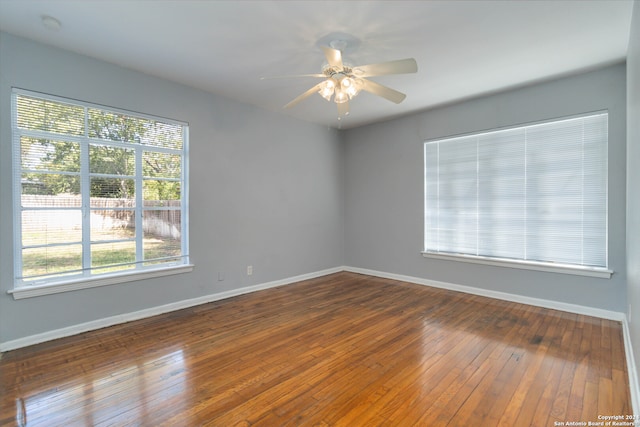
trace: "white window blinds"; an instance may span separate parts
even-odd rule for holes
[[[607,167],[608,113],[600,113],[574,118],[427,142],[424,147],[425,173],[425,253],[456,254],[512,260],[565,264],[601,268],[607,268]]]

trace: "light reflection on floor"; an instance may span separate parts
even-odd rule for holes
[[[94,426],[111,422],[117,415],[126,413],[127,419],[136,420],[144,420],[147,413],[162,405],[164,400],[184,395],[188,389],[188,373],[185,368],[183,350],[179,349],[170,353],[143,362],[129,365],[93,379],[91,374],[82,374],[85,379],[80,383],[76,383],[83,377],[70,374],[67,380],[72,380],[75,385],[69,386],[60,385],[45,391],[32,391],[30,395],[16,399],[16,422],[17,426],[47,425],[87,425]],[[127,390],[126,396],[135,395],[139,397],[133,401],[129,398],[123,399],[119,397],[118,390]],[[52,413],[63,414],[58,418],[52,419],[46,415]],[[167,385],[159,389],[156,383],[161,382]],[[150,393],[157,393],[161,389],[161,395],[157,396]],[[184,399],[175,399],[177,405]]]

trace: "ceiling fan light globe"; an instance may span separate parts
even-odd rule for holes
[[[340,104],[348,101],[349,99],[348,94],[345,92],[341,90],[336,90],[334,100],[335,103]]]
[[[327,79],[321,86],[318,92],[324,98],[328,101],[330,101],[332,96],[333,96],[336,84],[335,83],[333,79]]]
[[[319,93],[322,97],[328,101],[330,101],[333,94],[333,90],[327,90],[326,88],[320,90]]]

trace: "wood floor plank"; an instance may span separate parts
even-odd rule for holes
[[[567,362],[564,367],[559,382],[559,388],[554,398],[554,402],[550,414],[550,419],[564,422],[567,418],[567,414],[569,406],[569,401],[572,395],[573,380],[579,364],[578,359],[580,351],[576,351],[582,338],[582,329],[577,327],[577,322],[573,322],[568,324],[563,334],[562,343],[560,349],[571,349],[564,356]]]
[[[560,380],[566,361],[560,357],[554,357],[551,366],[545,379],[546,384],[539,400],[534,414],[532,415],[530,425],[536,427],[545,427],[555,425],[551,417],[554,400],[560,386]]]
[[[551,344],[554,340],[558,317],[550,316],[546,321],[539,325],[534,334],[528,343],[530,351],[524,357],[529,365],[520,380],[498,424],[506,426],[513,425],[523,425],[531,422],[534,413],[547,382],[547,374],[553,363],[553,358],[549,356]]]
[[[600,377],[598,385],[598,409],[597,413],[602,415],[604,410],[609,409],[613,407],[613,393],[612,380],[609,378],[604,378]]]
[[[630,399],[626,397],[629,389],[629,385],[628,383],[629,379],[626,371],[615,369],[612,372],[612,408],[611,413],[616,414],[632,414]]]
[[[598,414],[630,414],[630,398],[621,323],[353,273],[342,272],[293,284],[223,300],[8,352],[0,358],[0,426],[64,426],[75,425],[108,426],[405,426],[548,426],[569,420],[595,421]]]

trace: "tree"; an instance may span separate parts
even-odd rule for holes
[[[60,140],[23,137],[21,143],[23,168],[30,171],[23,174],[23,194],[80,194],[80,178],[72,173],[80,173],[80,145],[67,136],[84,136],[84,107],[20,96],[18,100],[18,125],[23,128],[60,134]],[[174,148],[182,148],[182,127],[93,108],[87,108],[87,136],[96,139],[96,143],[89,143],[89,172],[93,175],[108,175],[112,176],[90,176],[90,197],[133,199],[135,191],[135,155],[134,150],[108,144],[110,140],[135,145],[144,145]],[[143,176],[151,178],[181,178],[182,156],[144,150],[143,155]],[[149,179],[144,182],[144,198],[148,200],[180,200],[180,183],[159,179]]]

